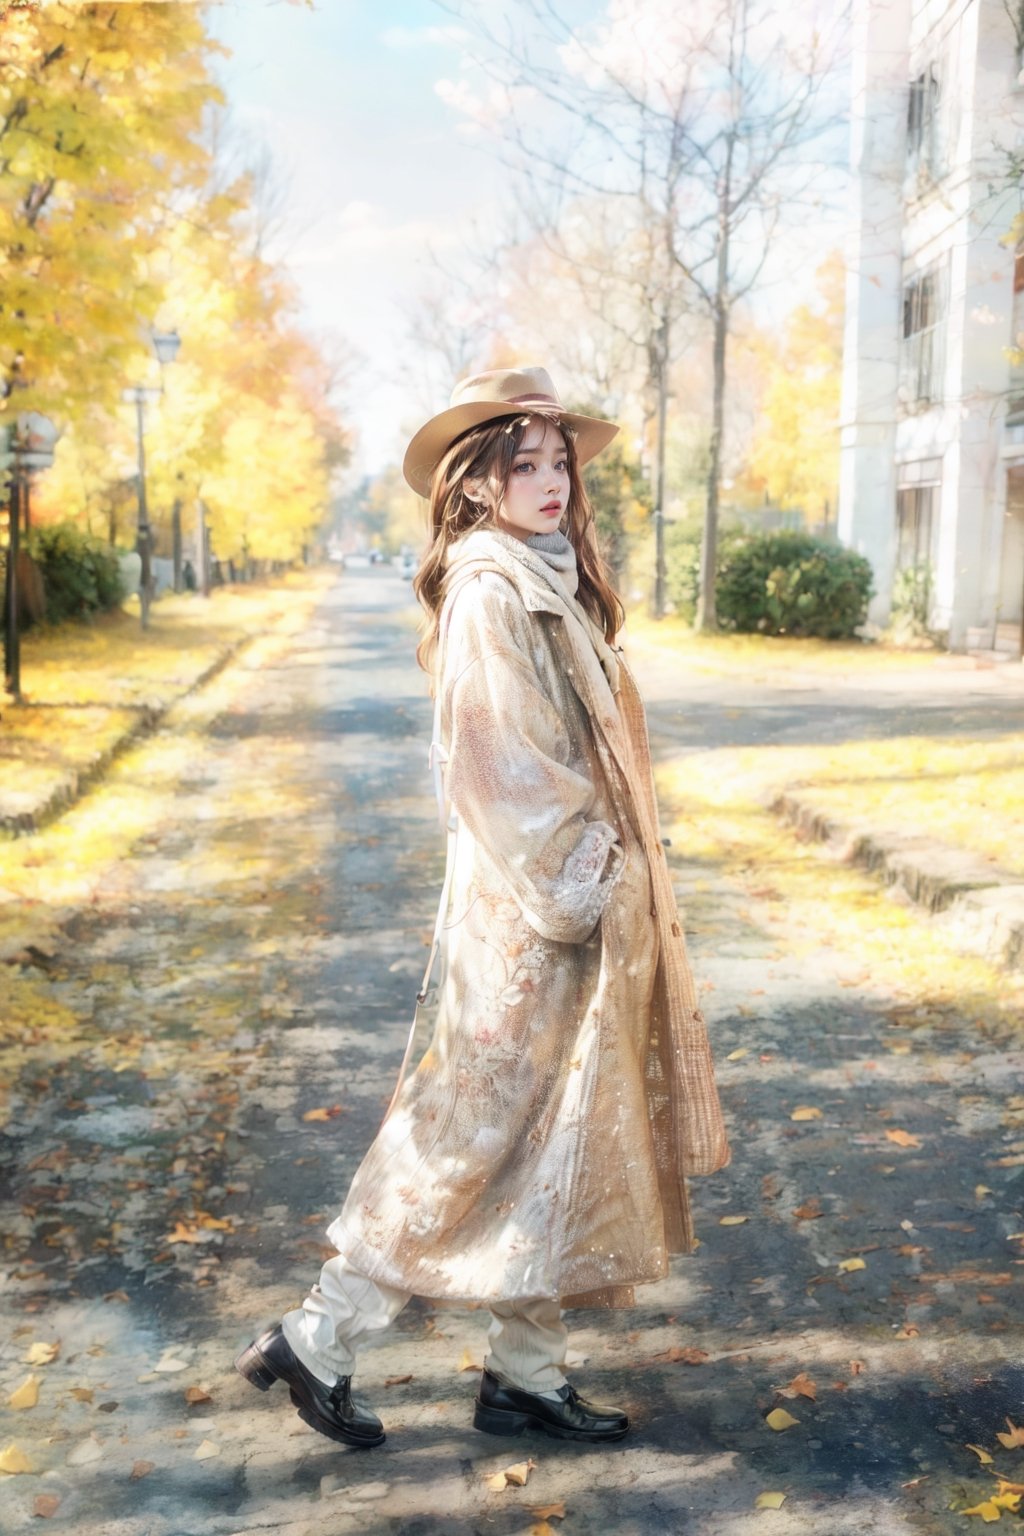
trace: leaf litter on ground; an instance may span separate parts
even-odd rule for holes
[[[496,1473],[486,1476],[484,1480],[487,1487],[493,1491],[502,1491],[508,1486],[521,1487],[527,1484],[530,1474],[538,1465],[531,1457],[525,1461],[514,1464]]]

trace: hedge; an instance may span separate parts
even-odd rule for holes
[[[843,547],[794,529],[755,533],[728,528],[719,532],[716,566],[716,614],[720,630],[834,639],[854,638],[857,627],[865,622],[869,601],[874,592],[872,567],[866,558]],[[695,617],[701,536],[691,527],[666,530],[667,596],[679,613],[691,623]]]
[[[117,607],[125,596],[117,553],[105,543],[68,522],[33,529],[26,543],[26,548],[41,571],[46,595],[46,615],[49,622],[86,618],[92,613]]]

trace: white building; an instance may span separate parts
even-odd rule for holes
[[[855,0],[851,153],[854,208],[849,241],[838,530],[840,541],[871,559],[877,591],[868,619],[881,625],[888,621],[894,575],[914,563],[931,565],[929,622],[947,634],[950,650],[989,648],[1020,655],[1024,625],[1024,369],[1012,366],[1011,351],[1018,334],[1024,346],[1024,241],[1015,253],[1011,230],[1022,205],[1020,165],[1024,150],[1024,0]]]

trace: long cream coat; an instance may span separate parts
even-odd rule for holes
[[[483,527],[462,537],[452,548],[438,669],[448,792],[457,822],[449,903],[441,945],[441,1014],[429,1047],[402,1086],[328,1236],[359,1270],[378,1280],[426,1297],[481,1301],[556,1295],[566,1304],[630,1304],[633,1285],[664,1277],[669,1253],[693,1250],[685,1175],[714,1172],[730,1161],[705,1025],[699,1008],[659,829],[644,710],[621,650],[610,651],[575,598],[576,573],[557,572],[521,540]]]

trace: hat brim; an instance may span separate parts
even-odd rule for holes
[[[420,496],[429,497],[434,470],[447,448],[465,431],[493,420],[518,417],[532,412],[528,403],[510,407],[507,403],[489,402],[466,402],[443,411],[426,423],[411,440],[403,460],[403,473],[407,482]],[[582,467],[607,446],[620,431],[616,423],[538,403],[535,413],[554,414],[574,429],[577,460]]]

